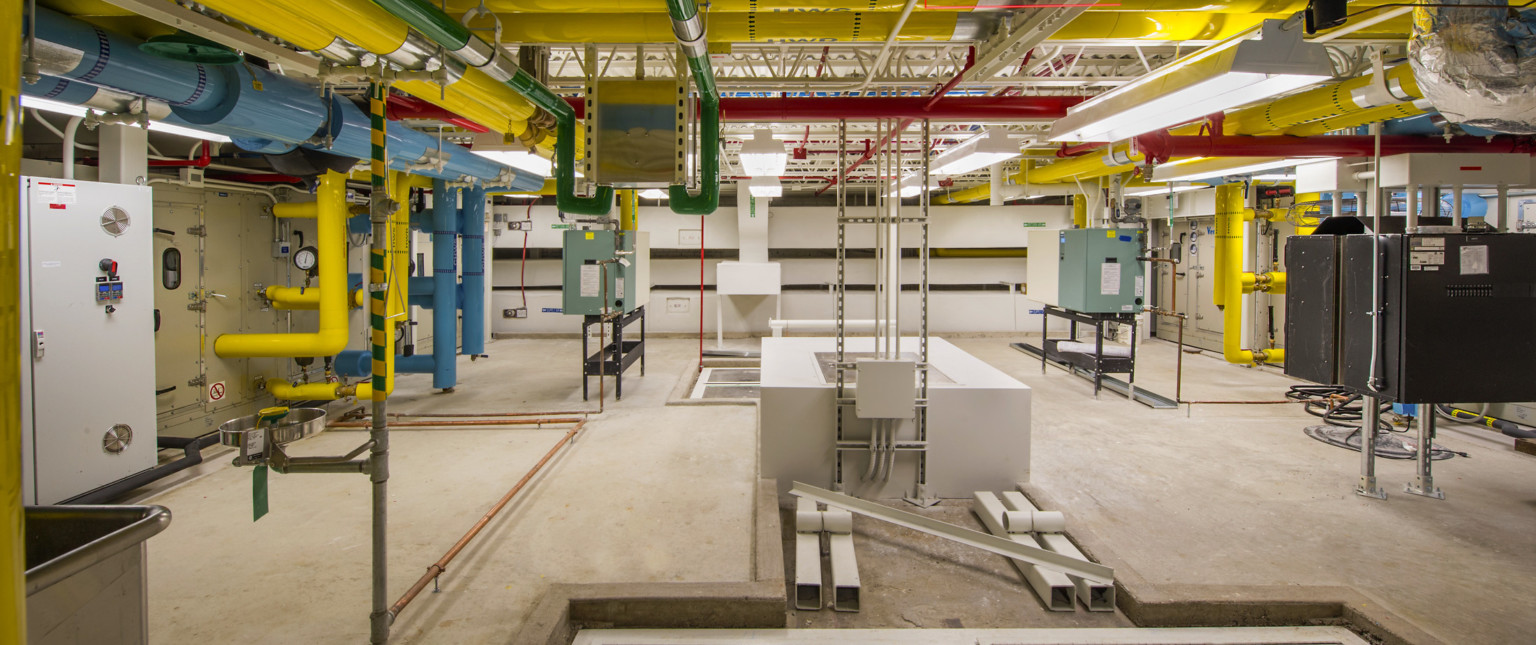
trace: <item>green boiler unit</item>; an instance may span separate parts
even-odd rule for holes
[[[1142,310],[1146,296],[1146,282],[1143,261],[1139,260],[1145,246],[1145,231],[1132,228],[1086,228],[1060,230],[1058,288],[1057,304],[1067,309],[1085,313],[1136,313]]]

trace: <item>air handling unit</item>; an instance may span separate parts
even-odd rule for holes
[[[1058,269],[1056,304],[1067,309],[1085,313],[1132,313],[1140,311],[1145,302],[1145,274],[1141,258],[1145,242],[1143,230],[1129,228],[1065,229],[1059,232]]]

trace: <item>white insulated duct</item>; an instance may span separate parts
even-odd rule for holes
[[[1507,5],[1506,0],[1438,0],[1443,4],[1464,4],[1470,7],[1421,7],[1414,10],[1414,31],[1409,47],[1410,62],[1417,82],[1425,97],[1451,122],[1514,134],[1536,134],[1536,11],[1515,11],[1505,8],[1488,8],[1489,4]]]

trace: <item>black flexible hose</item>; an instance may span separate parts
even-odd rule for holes
[[[1465,423],[1483,425],[1499,431],[1503,434],[1510,437],[1536,440],[1536,430],[1529,429],[1514,422],[1465,410],[1442,404],[1435,407],[1446,418]]]

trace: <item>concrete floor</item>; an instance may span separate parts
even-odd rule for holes
[[[1392,498],[1382,503],[1353,496],[1359,454],[1315,442],[1300,432],[1312,419],[1294,405],[1194,406],[1193,410],[1154,411],[1106,392],[1095,402],[1088,383],[1008,347],[1009,337],[953,338],[957,345],[1035,387],[1032,484],[1058,501],[1071,526],[1088,533],[1149,584],[1197,594],[1202,585],[1351,586],[1444,642],[1527,643],[1536,624],[1524,599],[1536,596],[1536,565],[1527,556],[1536,539],[1536,493],[1529,492],[1536,458],[1513,452],[1509,439],[1445,423],[1439,443],[1473,456],[1436,463],[1446,502],[1398,493],[1412,474],[1412,463],[1384,461],[1378,470]],[[756,417],[753,407],[664,405],[695,358],[694,340],[652,339],[648,376],[626,379],[626,401],[612,404],[448,570],[441,594],[424,593],[396,622],[394,643],[508,643],[552,582],[745,581],[751,578]],[[230,454],[210,451],[209,462],[153,492],[148,501],[169,506],[176,517],[167,531],[149,542],[151,637],[154,643],[362,642],[366,639],[368,604],[368,484],[357,475],[273,475],[270,516],[250,523],[250,470],[227,467]],[[791,626],[1103,626],[1125,625],[1120,614],[1045,614],[1001,557],[917,540],[908,532],[861,521],[858,538],[866,585],[863,615],[791,614]],[[390,598],[398,596],[564,433],[558,429],[402,430],[392,434]],[[576,339],[509,339],[491,345],[492,359],[459,362],[461,385],[454,394],[429,394],[425,377],[404,377],[391,411],[520,411],[581,409]],[[1279,399],[1291,381],[1271,371],[1230,366],[1210,356],[1185,356],[1185,399]],[[1138,384],[1172,396],[1173,345],[1154,341],[1142,346]],[[296,444],[296,454],[341,452],[365,440],[362,432],[332,431]],[[963,504],[946,504],[935,511],[948,521],[972,522]]]
[[[665,407],[665,402],[683,371],[695,365],[694,343],[683,340],[654,340],[645,377],[626,378],[624,399],[591,420],[580,436],[456,559],[442,579],[442,593],[424,593],[400,615],[392,643],[508,643],[551,582],[736,581],[750,579],[756,410],[742,406]],[[143,500],[172,509],[171,527],[148,543],[152,643],[355,643],[367,641],[370,585],[369,483],[361,475],[272,475],[270,515],[251,523],[250,469],[228,467],[230,453],[211,454],[201,476]],[[399,596],[564,434],[564,429],[416,429],[391,433],[390,600]],[[392,411],[530,411],[596,408],[595,383],[591,405],[581,402],[578,340],[499,340],[490,346],[491,359],[459,362],[460,385],[453,394],[430,394],[426,377],[404,377],[390,407]],[[295,444],[293,453],[334,455],[365,441],[365,432],[333,430]]]
[[[1413,462],[1379,460],[1378,476],[1390,499],[1375,501],[1352,494],[1359,473],[1359,454],[1305,438],[1300,429],[1318,421],[1294,405],[1195,405],[1192,409],[1155,411],[1107,392],[1094,402],[1089,382],[1054,368],[1042,374],[1037,360],[994,339],[964,339],[955,343],[1035,388],[1032,485],[1060,503],[1072,526],[1091,531],[1116,557],[1153,585],[1351,586],[1433,636],[1449,643],[1530,643],[1536,626],[1527,598],[1536,597],[1536,562],[1528,556],[1536,544],[1536,458],[1513,451],[1511,438],[1443,421],[1437,443],[1472,455],[1435,463],[1436,481],[1448,497],[1444,502],[1401,493],[1403,484],[1413,479]],[[1277,400],[1295,382],[1271,370],[1229,365],[1210,354],[1185,357],[1185,400]],[[1137,384],[1173,396],[1175,345],[1153,340],[1140,347]]]

